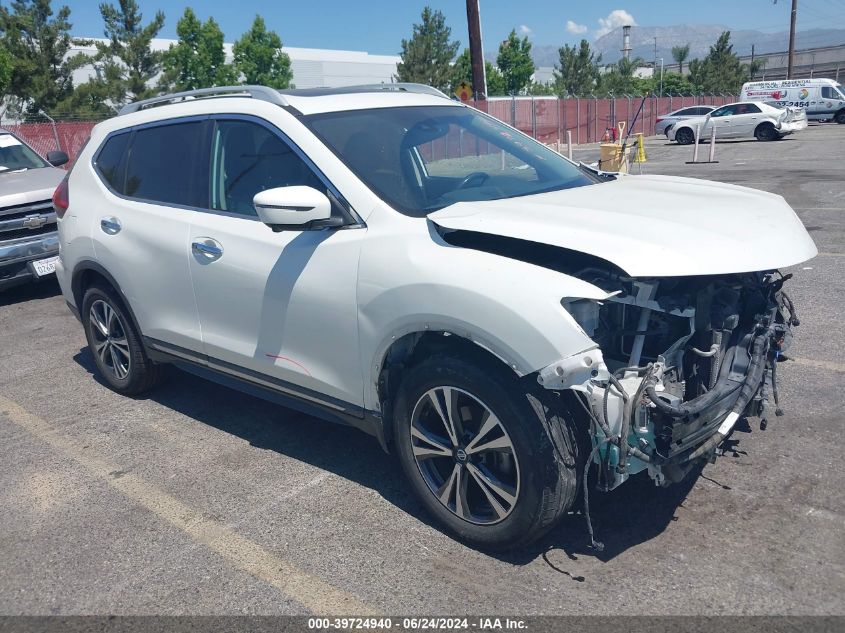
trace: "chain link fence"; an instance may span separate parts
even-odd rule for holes
[[[606,133],[612,135],[619,121],[630,124],[642,104],[642,111],[630,132],[653,136],[657,117],[681,108],[697,105],[720,106],[737,100],[736,95],[722,94],[712,95],[649,97],[624,96],[612,98],[582,97],[578,98],[540,97],[492,97],[485,101],[469,103],[544,143],[558,148],[567,142],[567,132],[571,132],[573,144],[595,143],[605,138]],[[70,165],[78,154],[98,121],[87,118],[65,118],[55,120],[46,115],[2,122],[0,127],[16,134],[43,156],[51,150],[64,150],[71,159]]]
[[[71,160],[63,167],[67,170],[89,137],[92,129],[99,121],[88,118],[64,118],[56,120],[46,115],[39,115],[12,120],[5,120],[0,124],[0,128],[13,133],[26,142],[44,158],[49,151],[60,150],[66,152]]]
[[[682,108],[697,105],[720,106],[737,100],[736,95],[724,94],[707,94],[709,95],[650,97],[623,96],[612,98],[584,97],[578,98],[536,97],[491,97],[485,102],[469,102],[474,106],[548,145],[566,144],[567,132],[571,132],[572,143],[579,144],[600,142],[607,132],[612,136],[618,122],[623,121],[630,125],[642,103],[642,110],[631,131],[649,136],[655,134],[656,118]]]

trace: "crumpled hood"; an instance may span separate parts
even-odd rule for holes
[[[744,187],[690,178],[644,175],[628,176],[605,183],[529,196],[489,201],[457,203],[429,215],[431,221],[443,228],[506,236],[570,249],[606,259],[634,277],[659,277],[725,274],[776,269],[804,262],[817,254],[816,247],[797,215],[781,196]]]

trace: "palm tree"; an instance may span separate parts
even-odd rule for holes
[[[683,64],[688,58],[690,50],[690,46],[691,45],[687,44],[683,46],[674,46],[671,50],[673,59],[679,64],[679,74],[683,75]]]

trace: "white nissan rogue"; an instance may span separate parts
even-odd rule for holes
[[[422,85],[400,85],[282,92],[262,87],[217,88],[161,97],[126,106],[119,116],[95,126],[90,141],[54,197],[61,247],[57,273],[67,303],[83,324],[91,353],[106,382],[118,392],[133,396],[155,386],[164,363],[369,432],[397,456],[415,493],[445,528],[476,547],[503,548],[528,543],[552,527],[588,484],[609,491],[642,470],[660,486],[675,482],[710,458],[741,416],[758,416],[764,425],[770,396],[777,403],[777,367],[798,320],[778,269],[812,259],[817,249],[794,212],[780,196],[735,186],[685,178],[606,174],[571,162],[515,129]]]

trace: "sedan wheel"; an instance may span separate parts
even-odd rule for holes
[[[412,450],[417,466],[428,488],[447,509],[461,519],[477,525],[489,525],[505,519],[512,511],[518,499],[520,483],[518,462],[511,438],[499,420],[484,403],[465,391],[447,386],[440,386],[429,390],[417,401],[413,411],[410,430]]]
[[[688,128],[681,128],[676,132],[675,139],[678,144],[683,145],[688,145],[694,143],[695,139],[694,133]]]

